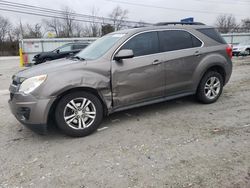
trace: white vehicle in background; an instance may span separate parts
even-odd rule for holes
[[[238,56],[242,55],[242,56],[246,55],[250,55],[250,40],[248,41],[246,41],[234,46],[233,47],[233,56]]]

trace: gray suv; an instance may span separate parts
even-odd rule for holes
[[[34,130],[42,131],[46,130],[49,119],[55,118],[57,125],[65,134],[76,137],[89,135],[96,130],[102,121],[103,117],[112,113],[123,110],[164,101],[189,95],[196,95],[198,100],[207,104],[215,102],[221,95],[223,87],[229,80],[232,70],[232,50],[214,28],[200,24],[189,25],[183,24],[168,24],[164,23],[156,26],[130,29],[111,33],[99,39],[70,59],[66,59],[49,62],[21,71],[13,76],[13,80],[10,86],[10,96],[9,105],[14,116],[23,124]]]

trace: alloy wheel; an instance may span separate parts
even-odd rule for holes
[[[210,77],[207,81],[205,85],[204,92],[205,92],[205,96],[209,99],[211,100],[216,98],[219,94],[221,89],[221,85],[220,80],[216,77]]]
[[[67,104],[64,109],[64,119],[68,126],[74,129],[80,130],[85,129],[91,126],[95,120],[96,116],[96,108],[93,102],[90,100],[86,98],[76,98],[67,103]]]

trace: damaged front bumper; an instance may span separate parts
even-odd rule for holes
[[[18,121],[30,129],[37,133],[43,134],[46,133],[47,128],[47,124],[49,113],[50,108],[54,102],[55,98],[43,99],[39,99],[30,94],[27,94],[27,95],[23,93],[17,92],[15,86],[11,85],[10,88],[10,93],[9,106],[11,110],[11,111]]]

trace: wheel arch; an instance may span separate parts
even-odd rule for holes
[[[104,116],[108,114],[108,109],[106,104],[105,101],[99,91],[95,89],[90,87],[74,87],[76,88],[71,88],[64,91],[58,94],[55,100],[52,104],[49,110],[49,112],[47,120],[48,123],[51,119],[53,119],[56,107],[58,104],[58,103],[62,97],[70,93],[81,91],[89,92],[90,93],[94,95],[99,99],[102,104],[103,108],[103,112]]]
[[[221,75],[223,79],[223,86],[225,84],[226,72],[223,66],[218,65],[214,65],[210,67],[206,69],[206,70],[203,74],[200,80],[202,79],[202,78],[207,72],[212,71],[218,72],[220,75],[221,73]]]
[[[215,63],[205,68],[201,73],[195,86],[194,91],[197,92],[197,90],[201,81],[205,74],[209,72],[210,71],[214,71],[219,73],[219,75],[220,73],[223,79],[223,85],[225,85],[226,79],[226,71],[224,66],[219,63]]]

